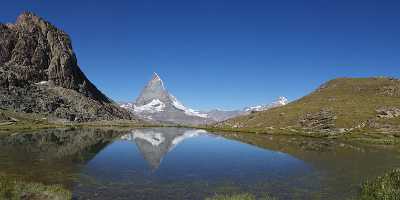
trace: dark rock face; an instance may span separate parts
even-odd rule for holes
[[[72,50],[71,42],[67,34],[62,31],[57,29],[49,23],[31,13],[25,13],[18,17],[16,24],[0,25],[1,50],[0,63],[8,72],[9,76],[2,76],[2,82],[9,86],[24,86],[30,84],[37,83],[41,81],[49,81],[55,86],[76,90],[94,99],[109,102],[111,101],[99,91],[95,87],[85,76],[77,65],[77,61],[75,55]]]
[[[86,77],[79,67],[68,35],[41,18],[31,13],[24,13],[17,18],[16,24],[0,24],[0,107],[8,109],[12,109],[19,112],[26,112],[47,113],[56,118],[60,118],[75,121],[87,121],[101,119],[109,120],[112,119],[131,119],[134,117],[124,110],[119,108],[108,98],[97,89]]]

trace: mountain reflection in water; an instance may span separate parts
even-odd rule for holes
[[[381,174],[387,170],[400,165],[400,161],[397,149],[388,147],[377,147],[343,142],[336,140],[251,134],[223,133],[215,135],[203,130],[178,128],[151,128],[128,130],[130,129],[56,129],[30,133],[18,133],[7,135],[0,135],[0,174],[28,181],[50,184],[60,184],[72,191],[75,199],[203,199],[218,193],[236,193],[246,192],[262,196],[266,191],[279,199],[345,199],[354,195],[360,182]]]
[[[150,167],[153,171],[158,168],[164,156],[173,149],[180,143],[187,139],[198,136],[202,134],[207,134],[207,132],[203,130],[172,129],[158,128],[160,129],[142,130],[134,130],[130,133],[122,136],[121,139],[124,140],[135,142],[139,150],[143,157],[148,163]]]

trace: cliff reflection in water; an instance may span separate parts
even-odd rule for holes
[[[139,152],[148,164],[151,170],[156,170],[159,166],[164,156],[187,138],[195,137],[201,134],[206,134],[206,131],[202,130],[171,128],[155,128],[153,129],[121,130],[89,129],[55,129],[29,133],[19,133],[0,136],[0,173],[14,176],[25,177],[33,179],[37,178],[45,182],[55,182],[52,171],[68,176],[68,174],[79,173],[80,168],[88,162],[109,144],[117,140],[133,142],[139,150]]]
[[[73,178],[80,172],[81,167],[83,166],[105,147],[115,139],[127,132],[125,131],[108,130],[98,129],[54,129],[50,130],[44,130],[39,132],[27,133],[18,133],[0,136],[0,174],[6,175],[12,177],[16,177],[30,181],[39,181],[45,183],[50,183],[65,184],[71,187]]]

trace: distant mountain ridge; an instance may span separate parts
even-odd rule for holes
[[[210,111],[204,112],[203,113],[207,114],[208,117],[218,122],[230,119],[236,117],[251,114],[249,113],[264,111],[273,108],[286,105],[288,103],[288,99],[285,97],[278,97],[278,99],[269,104],[259,105],[255,106],[247,107],[241,110],[234,110],[228,111],[216,109]]]
[[[248,112],[263,111],[276,107],[282,106],[287,104],[288,103],[288,99],[286,97],[280,96],[278,99],[269,104],[264,105],[260,105],[248,107],[245,108],[244,111]]]
[[[208,124],[226,120],[235,117],[248,114],[252,112],[262,111],[279,106],[286,105],[288,101],[285,97],[280,97],[275,101],[270,104],[248,107],[241,110],[224,111],[216,109],[209,111],[196,111],[185,106],[174,96],[167,91],[162,80],[157,73],[154,73],[152,78],[141,92],[135,102],[127,103],[121,103],[120,106],[145,119],[152,121],[165,122],[177,124],[191,125]]]

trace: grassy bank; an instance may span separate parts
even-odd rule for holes
[[[383,145],[395,145],[400,144],[400,136],[389,134],[384,134],[371,130],[366,129],[360,130],[353,130],[353,131],[340,134],[336,134],[317,132],[306,132],[303,130],[292,128],[266,129],[262,128],[252,128],[246,127],[242,128],[224,127],[219,127],[210,125],[202,126],[171,125],[159,124],[153,124],[142,122],[125,120],[103,121],[98,121],[81,123],[67,122],[50,122],[44,115],[36,114],[18,113],[6,110],[0,110],[0,130],[0,134],[14,133],[19,132],[30,132],[43,129],[62,128],[90,128],[94,127],[99,128],[124,128],[128,129],[133,128],[169,127],[193,128],[204,129],[208,131],[218,133],[218,132],[262,134],[278,135],[295,136],[299,136],[315,138],[319,138],[338,139],[356,141],[364,143]]]
[[[260,198],[256,198],[254,195],[247,193],[242,193],[244,194],[225,195],[216,195],[212,197],[208,198],[205,199],[208,200],[278,200],[275,198],[271,197],[268,195],[266,195]]]
[[[381,176],[380,176],[373,180],[367,181],[361,185],[360,190],[359,196],[353,199],[356,200],[400,200],[400,168],[397,168]],[[244,194],[222,195],[216,195],[205,200],[256,200],[258,199],[261,200],[278,200],[274,198],[267,195],[261,198],[257,198],[253,195],[248,193],[242,193]]]
[[[374,180],[365,182],[361,187],[361,191],[358,200],[399,200],[400,198],[400,168],[391,171],[379,177]]]
[[[69,200],[73,198],[71,192],[65,189],[58,185],[47,186],[40,183],[29,183],[6,177],[0,175],[0,199],[11,200],[20,200],[24,199],[35,200]]]
[[[207,131],[217,133],[230,133],[253,134],[280,135],[287,136],[298,136],[312,138],[318,138],[335,139],[348,141],[352,141],[366,144],[381,145],[400,145],[400,137],[380,133],[373,130],[363,129],[365,130],[356,130],[342,134],[315,133],[308,133],[300,130],[290,129],[268,130],[253,128],[237,128],[223,127],[201,126],[190,126],[186,128],[195,128],[207,130]]]
[[[0,110],[0,134],[8,133],[23,132],[28,132],[35,131],[43,129],[62,128],[76,128],[95,127],[114,128],[112,127],[123,128],[133,128],[156,127],[160,127],[163,125],[158,125],[146,123],[139,123],[136,121],[123,120],[105,121],[99,121],[79,123],[69,122],[51,122],[43,115],[31,113],[19,113],[6,110]]]

